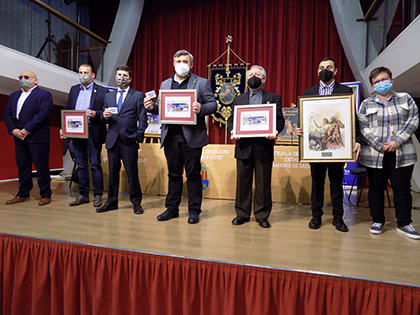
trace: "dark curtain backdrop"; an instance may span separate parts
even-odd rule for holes
[[[327,56],[334,58],[339,67],[338,81],[353,81],[354,77],[350,69],[342,48],[328,0],[186,0],[181,2],[165,0],[146,0],[137,37],[128,63],[134,71],[132,87],[141,91],[158,90],[162,81],[174,73],[172,62],[173,54],[180,49],[186,49],[195,56],[193,72],[207,79],[207,66],[226,50],[225,38],[228,34],[233,36],[232,49],[247,62],[263,66],[267,72],[266,90],[280,94],[283,99],[283,107],[290,107],[291,103],[296,103],[298,96],[303,94],[304,90],[318,82],[316,70],[321,59]],[[224,127],[221,131],[217,123],[210,125],[210,143],[224,143]]]
[[[190,315],[255,314],[287,314],[302,315],[337,314],[347,315],[366,314],[420,314],[420,288],[414,287],[282,270],[156,255],[99,247],[0,234],[0,314],[28,314],[75,315],[101,314],[130,315],[147,314],[151,315],[180,314]]]

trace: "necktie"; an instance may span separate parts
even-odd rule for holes
[[[118,105],[118,112],[120,112],[121,107],[123,103],[123,94],[125,91],[123,90],[118,91],[120,92],[120,96],[118,100],[117,107]]]

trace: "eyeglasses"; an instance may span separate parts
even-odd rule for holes
[[[390,79],[389,77],[384,77],[381,79],[379,79],[373,82],[373,86],[374,85],[387,81],[391,80]]]
[[[22,75],[18,76],[18,79],[21,80],[22,78],[27,79],[25,80],[31,79],[28,75],[20,76]]]

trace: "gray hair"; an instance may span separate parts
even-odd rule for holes
[[[252,69],[256,68],[260,70],[261,70],[263,78],[267,79],[265,78],[267,78],[265,69],[262,67],[257,65],[253,65],[248,71],[248,72]],[[248,74],[247,72],[247,76],[248,78]]]
[[[185,50],[180,50],[176,52],[173,57],[173,61],[175,62],[175,58],[178,58],[179,56],[188,55],[190,57],[190,61],[192,65],[193,63],[194,58],[192,54]]]

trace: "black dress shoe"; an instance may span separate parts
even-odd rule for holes
[[[319,229],[322,223],[322,219],[319,217],[312,217],[311,221],[309,222],[308,227],[311,229]]]
[[[195,224],[199,222],[199,213],[193,211],[189,213],[188,221],[186,221],[190,224]]]
[[[137,206],[133,206],[133,210],[134,214],[139,215],[139,214],[143,214],[144,212],[144,210],[141,205],[135,205]]]
[[[344,222],[342,218],[334,218],[332,223],[336,228],[338,231],[343,232],[348,232],[348,228],[346,224]]]
[[[102,213],[107,212],[109,211],[118,209],[118,205],[116,204],[109,203],[105,203],[105,205],[101,207],[96,209],[96,213]]]
[[[236,217],[232,220],[232,224],[235,225],[241,225],[247,222],[251,219],[243,217],[239,216],[238,216]]]
[[[166,211],[161,214],[157,216],[157,220],[160,221],[166,221],[175,218],[179,217],[179,216],[178,212],[172,211],[168,209]]]
[[[260,227],[265,228],[270,228],[270,224],[268,220],[266,219],[261,219],[257,220],[257,221]]]
[[[85,197],[81,195],[79,195],[74,201],[69,203],[69,206],[75,206],[80,205],[85,203],[89,203],[90,201],[89,197]]]

